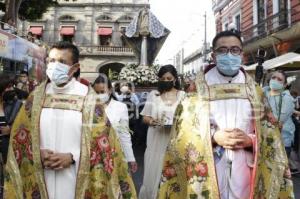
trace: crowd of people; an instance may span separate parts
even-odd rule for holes
[[[0,110],[1,154],[3,160],[5,179],[1,176],[1,193],[4,198],[49,198],[53,199],[94,198],[129,198],[152,199],[213,198],[230,199],[253,198],[294,198],[292,174],[297,172],[297,157],[288,163],[293,153],[299,156],[299,108],[300,99],[294,91],[294,98],[287,88],[287,75],[282,71],[274,71],[267,87],[261,89],[242,68],[243,47],[240,36],[233,31],[225,31],[217,34],[213,41],[213,63],[200,72],[194,82],[189,82],[187,86],[181,86],[175,66],[165,65],[159,68],[157,88],[150,92],[135,93],[134,85],[129,82],[112,82],[106,75],[101,74],[90,84],[80,77],[79,51],[75,45],[65,42],[59,42],[51,47],[47,61],[47,81],[37,86],[32,84],[26,71],[21,72],[16,83],[7,75],[0,75]],[[147,130],[146,149],[144,156],[144,168],[143,183],[137,194],[131,175],[139,169],[133,150],[132,145],[139,141],[142,129]],[[141,120],[147,128],[141,129]]]

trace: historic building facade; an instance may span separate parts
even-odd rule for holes
[[[108,73],[109,69],[119,72],[123,66],[129,63],[136,63],[137,61],[131,49],[125,43],[121,36],[121,31],[124,31],[134,17],[137,15],[138,11],[145,7],[149,7],[148,0],[58,0],[58,6],[50,8],[48,12],[44,14],[42,19],[34,22],[26,22],[22,27],[22,32],[26,31],[49,45],[61,40],[70,41],[77,45],[80,51],[81,76],[91,80],[96,77],[98,72],[103,72]]]
[[[239,31],[240,29],[244,45],[245,64],[249,64],[254,63],[258,48],[262,48],[267,51],[267,55],[266,59],[270,59],[289,52],[295,52],[300,53],[300,0],[218,0],[213,0],[213,9],[216,19],[217,32],[227,29],[230,23],[234,23]]]

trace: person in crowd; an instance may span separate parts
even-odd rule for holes
[[[22,105],[22,101],[18,100],[15,90],[14,92],[13,83],[14,81],[11,76],[10,76],[6,74],[0,74],[0,94],[1,92],[0,99],[0,146],[1,160],[4,162],[0,165],[5,165],[6,163],[8,151],[11,127],[14,120],[19,110]],[[3,183],[4,181],[3,172],[0,175],[1,183],[0,188],[1,186],[0,197],[1,198],[3,198],[2,194],[3,192]],[[0,171],[3,171],[3,167],[2,169],[1,167]]]
[[[170,198],[174,199],[191,198],[227,199],[262,198],[293,198],[293,187],[286,154],[282,144],[279,130],[269,110],[265,109],[263,93],[253,80],[242,68],[243,47],[241,37],[234,31],[225,31],[217,34],[213,40],[213,56],[215,65],[211,65],[198,73],[195,82],[196,90],[184,99],[177,109],[170,140],[165,154],[164,163],[159,184],[158,198]]]
[[[120,90],[122,94],[121,95],[120,97],[121,101],[126,102],[131,102],[135,104],[133,105],[137,106],[139,103],[139,99],[135,93],[134,90],[134,85],[131,83],[122,83],[121,86]]]
[[[27,40],[33,43],[35,42],[34,36],[33,36],[32,32],[28,32],[27,35]]]
[[[30,84],[28,74],[28,72],[24,70],[20,73],[16,87],[21,90],[26,91],[24,92],[30,93],[33,89],[34,88],[30,88]]]
[[[96,79],[93,84],[94,89],[97,94],[97,99],[106,104],[105,111],[112,125],[120,139],[121,145],[127,161],[129,164],[132,172],[135,173],[138,167],[136,162],[132,148],[131,136],[129,130],[129,122],[127,106],[124,103],[117,101],[112,91],[112,85],[110,81],[105,74],[100,74]]]
[[[49,198],[53,199],[116,198],[136,198],[135,189],[117,136],[110,123],[104,110],[104,105],[95,100],[95,91],[80,83],[72,77],[79,67],[79,49],[69,42],[59,42],[51,47],[48,55],[46,72],[48,80],[37,87],[21,109],[12,127],[8,157],[6,167],[6,174],[4,190],[4,198]]]
[[[144,157],[144,170],[143,183],[139,195],[139,199],[151,199],[156,198],[163,164],[163,159],[166,148],[170,138],[170,131],[173,124],[173,118],[176,107],[186,94],[182,91],[180,91],[180,85],[176,69],[173,65],[165,65],[160,68],[158,75],[159,80],[157,89],[150,92],[147,98],[144,108],[141,113],[144,122],[149,126],[147,136],[146,146],[147,146]]]
[[[122,98],[121,97],[122,93],[120,89],[121,89],[120,85],[121,86],[120,82],[114,82],[113,85],[114,90],[114,94],[116,98],[118,101],[122,101]]]
[[[137,96],[134,91],[134,86],[132,83],[128,82],[125,82],[121,83],[121,87],[120,90],[122,94],[119,97],[120,100],[127,105],[129,120],[129,127],[132,133],[132,141],[133,145],[137,144],[138,131],[137,128],[138,116],[138,112],[137,112],[139,104],[139,100]]]
[[[285,89],[287,82],[287,78],[286,74],[282,71],[277,70],[273,73],[270,80],[269,86],[264,88],[264,93],[271,108],[273,114],[280,127],[281,131],[281,136],[284,143],[285,149],[288,156],[290,156],[294,139],[295,126],[292,119],[292,116],[295,110],[294,98],[291,96],[289,91]]]
[[[17,30],[15,26],[16,26],[16,25],[13,19],[11,18],[10,17],[7,21],[7,23],[4,23],[2,27],[2,29],[8,33],[13,34],[17,34]]]

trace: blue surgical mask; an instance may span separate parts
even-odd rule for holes
[[[47,65],[47,69],[46,71],[47,75],[51,81],[52,83],[53,81],[56,85],[60,85],[68,82],[70,78],[68,74],[69,72],[70,67],[68,65],[58,62],[52,62]]]
[[[220,72],[225,75],[228,76],[232,76],[238,73],[239,70],[241,66],[242,61],[241,56],[237,55],[233,55],[230,53],[226,53],[228,54],[218,55],[216,57],[216,66],[219,71]]]
[[[281,90],[284,88],[284,85],[278,81],[276,80],[271,79],[269,85],[271,89],[276,91]]]

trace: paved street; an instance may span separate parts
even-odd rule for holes
[[[300,174],[296,174],[298,175],[293,176],[294,188],[295,195],[295,199],[300,199]]]

